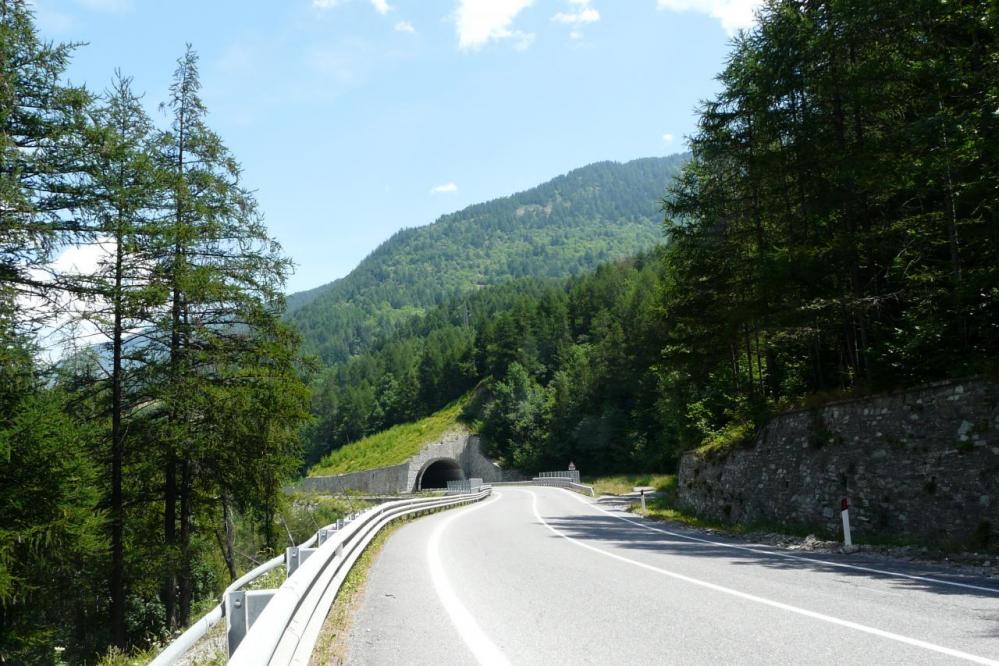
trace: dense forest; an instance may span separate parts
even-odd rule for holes
[[[677,180],[656,195],[665,217],[664,244],[655,254],[601,267],[596,273],[563,281],[519,280],[452,300],[376,342],[369,351],[337,364],[320,378],[312,400],[317,419],[308,432],[308,459],[381,428],[430,413],[484,380],[486,400],[471,410],[493,454],[527,470],[563,464],[569,457],[590,473],[670,469],[689,447],[736,442],[750,435],[773,411],[804,402],[899,386],[942,377],[995,371],[999,350],[999,61],[999,12],[992,3],[916,1],[802,3],[776,0],[764,5],[758,28],[736,37],[717,97],[704,102],[690,160]]]
[[[288,298],[291,320],[302,335],[305,349],[317,355],[328,365],[367,351],[376,340],[413,316],[462,294],[519,277],[565,277],[594,269],[598,264],[649,249],[661,238],[661,214],[657,203],[665,184],[677,173],[687,156],[639,159],[624,164],[605,162],[585,166],[524,192],[477,205],[442,217],[432,225],[402,230],[378,248],[344,279]]]
[[[28,3],[0,1],[0,662],[25,663],[69,662],[90,663],[108,648],[148,645],[188,620],[258,553],[279,546],[275,526],[285,481],[306,463],[352,440],[431,413],[471,392],[465,416],[479,429],[492,456],[528,471],[576,462],[585,473],[670,471],[685,449],[742,442],[776,410],[945,377],[999,371],[999,10],[992,1],[886,0],[765,0],[756,28],[734,37],[717,95],[702,104],[689,156],[591,165],[530,191],[461,211],[427,227],[399,232],[345,279],[294,297],[289,322],[280,292],[290,264],[267,231],[234,157],[208,125],[192,49],[181,56],[165,99],[166,127],[152,123],[127,78],[118,74],[102,94],[62,83],[74,48],[39,40]],[[59,271],[53,260],[66,247],[100,247],[101,258],[93,272]],[[299,341],[325,368],[308,377]],[[56,339],[64,349],[54,359],[39,341]]]
[[[199,92],[198,58],[190,47],[179,60],[163,105],[167,126],[155,127],[128,78],[116,74],[102,94],[62,84],[74,47],[40,41],[28,2],[0,0],[0,459],[0,662],[12,664],[91,663],[111,645],[121,649],[148,644],[192,620],[203,600],[215,596],[249,561],[237,556],[235,532],[240,525],[239,550],[249,557],[279,547],[273,521],[284,499],[280,490],[300,458],[299,431],[307,416],[308,392],[300,370],[297,335],[284,323],[282,290],[289,263],[267,232],[233,155],[209,126]],[[52,257],[71,248],[92,250],[99,259],[91,270],[59,270]]]

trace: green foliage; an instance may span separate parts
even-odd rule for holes
[[[266,231],[251,192],[242,184],[239,164],[205,122],[206,111],[198,95],[197,55],[190,48],[180,61],[165,109],[172,115],[169,131],[156,131],[126,77],[118,75],[103,97],[60,84],[73,47],[40,42],[28,2],[0,0],[0,401],[0,662],[54,663],[56,646],[67,647],[58,660],[89,661],[113,643],[120,651],[147,646],[190,619],[200,599],[214,597],[237,572],[234,515],[251,525],[266,553],[280,546],[275,521],[282,504],[282,488],[296,468],[309,399],[295,333],[283,322],[282,286],[290,263]],[[67,339],[64,357],[49,374],[42,374],[29,339],[40,312],[26,310],[26,303],[45,303],[50,312],[97,333],[84,341]],[[53,249],[97,243],[105,250],[93,272],[59,272],[47,264]]]
[[[360,455],[352,445],[342,448],[352,432],[376,433],[404,421],[399,414],[428,414],[457,398],[483,379],[488,385],[475,393],[465,418],[482,431],[487,449],[510,465],[530,471],[548,467],[563,468],[571,459],[590,473],[670,468],[677,452],[661,434],[669,431],[661,416],[656,389],[658,261],[652,255],[601,266],[596,272],[564,281],[523,279],[484,289],[438,306],[386,339],[369,352],[337,366],[323,375],[312,406],[319,417],[307,434],[314,461],[330,449],[339,461]],[[397,435],[390,430],[377,437],[388,447]],[[433,355],[433,373],[421,373],[427,355]],[[380,460],[400,462],[417,450]]]
[[[89,646],[75,644],[71,628],[59,622],[66,612],[77,613],[78,627],[100,631],[104,609],[98,595],[100,582],[89,573],[102,564],[102,513],[94,511],[99,499],[96,481],[97,469],[86,448],[93,435],[67,414],[65,397],[57,391],[37,387],[23,394],[20,401],[0,417],[0,449],[6,452],[0,460],[0,646],[0,657],[13,662],[45,663],[53,660],[53,645],[70,645],[76,657]]]
[[[733,423],[758,423],[768,406],[796,403],[808,395],[876,390],[984,370],[999,350],[997,301],[999,229],[996,171],[999,119],[983,100],[995,100],[999,69],[983,65],[996,60],[997,11],[988,2],[942,3],[929,0],[870,3],[852,0],[813,4],[774,0],[765,4],[758,28],[738,38],[721,79],[723,92],[702,106],[699,132],[692,138],[692,157],[666,203],[670,243],[666,258],[664,361],[671,402],[697,406],[684,417],[691,430],[685,445],[715,438]]]
[[[551,395],[515,360],[509,367],[505,378],[493,385],[494,399],[487,409],[484,418],[482,433],[488,445],[487,452],[512,466],[523,469],[537,469],[540,453],[537,449],[538,444],[544,441],[551,419]]]
[[[458,399],[440,411],[418,421],[396,425],[386,430],[345,445],[326,456],[308,472],[310,476],[318,476],[340,474],[402,463],[419,452],[424,445],[439,440],[445,433],[463,428],[460,419],[463,406],[468,400],[468,396]]]
[[[584,477],[583,483],[592,486],[597,495],[623,495],[633,492],[634,487],[653,487],[657,493],[670,493],[674,491],[676,486],[676,476],[669,474],[634,474],[632,475],[622,475],[588,478]]]

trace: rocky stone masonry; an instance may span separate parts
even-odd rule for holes
[[[977,378],[926,385],[912,390],[835,403],[817,409],[793,411],[776,416],[751,444],[714,455],[688,451],[681,460],[678,482],[678,502],[686,511],[717,520],[799,526],[833,535],[841,534],[840,500],[848,496],[854,540],[861,541],[867,536],[911,538],[935,546],[999,544],[999,385],[990,380]]]
[[[389,493],[410,492],[417,489],[417,484],[423,471],[431,464],[439,460],[451,460],[460,465],[466,478],[481,478],[487,483],[515,477],[515,473],[503,470],[481,452],[479,437],[464,430],[456,430],[447,433],[438,441],[427,445],[417,454],[402,464],[340,475],[319,477],[308,477],[299,482],[297,489],[323,493],[337,493],[349,490],[370,493]]]

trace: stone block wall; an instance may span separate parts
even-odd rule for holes
[[[678,501],[683,508],[703,517],[733,522],[795,525],[837,536],[841,531],[839,500],[849,497],[855,541],[870,535],[911,539],[934,545],[999,543],[999,384],[978,378],[964,381],[941,382],[906,391],[830,404],[818,409],[789,412],[775,417],[751,444],[714,455],[688,451],[681,460],[678,482]]]
[[[464,430],[459,430],[445,434],[440,441],[427,445],[415,456],[408,461],[409,469],[405,488],[411,491],[416,489],[420,474],[426,466],[439,459],[450,459],[455,461],[461,466],[466,478],[481,478],[486,483],[502,480],[502,469],[482,454],[479,437]]]

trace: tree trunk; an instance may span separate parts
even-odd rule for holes
[[[237,570],[235,560],[235,550],[234,545],[235,539],[235,535],[230,506],[227,498],[223,496],[221,499],[222,517],[222,532],[216,530],[216,536],[230,577],[230,581],[234,581],[237,577]]]
[[[164,500],[164,539],[169,558],[166,568],[161,597],[165,610],[166,625],[169,630],[177,627],[176,618],[176,582],[175,569],[176,555],[175,551],[176,543],[176,510],[177,496],[176,473],[176,460],[172,450],[168,455],[165,471]]]
[[[123,312],[122,279],[124,249],[119,226],[115,263],[115,283],[113,300],[114,316],[112,340],[113,350],[112,385],[111,482],[111,539],[112,561],[110,581],[112,642],[118,647],[124,649],[127,641],[125,619],[124,529],[123,482],[123,467],[124,449],[122,419],[123,402],[122,379],[123,370],[122,365]]]
[[[192,463],[186,455],[182,463],[182,477],[180,499],[180,549],[181,559],[179,577],[179,626],[187,626],[190,621],[190,614],[193,598],[193,571],[192,564],[193,556],[191,545],[193,514],[193,498]]]

